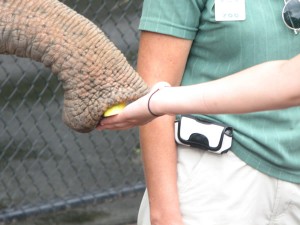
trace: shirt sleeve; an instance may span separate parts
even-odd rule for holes
[[[202,0],[144,0],[142,14],[140,22],[139,29],[142,30],[160,33],[175,36],[181,38],[194,40],[199,27],[201,12],[204,6]]]

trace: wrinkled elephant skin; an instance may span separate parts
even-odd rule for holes
[[[148,87],[142,79],[130,65],[122,54],[97,26],[62,3],[56,0],[0,0],[0,54],[10,54],[22,57],[30,58],[36,61],[41,62],[47,67],[51,68],[52,72],[57,74],[59,80],[63,82],[64,97],[63,120],[70,128],[80,132],[90,132],[96,127],[104,112],[112,106],[118,103],[132,101],[144,95],[148,92]]]

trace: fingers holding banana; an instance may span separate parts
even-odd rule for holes
[[[159,82],[151,88],[150,92],[146,95],[135,101],[127,105],[122,103],[111,108],[105,112],[104,117],[100,122],[98,127],[95,129],[100,130],[106,130],[104,129],[113,130],[121,130],[128,129],[133,127],[145,125],[154,119],[159,115],[152,110],[153,103],[153,96],[161,89],[165,87],[170,87],[169,83],[163,82]]]

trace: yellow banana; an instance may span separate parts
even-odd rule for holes
[[[106,110],[103,115],[105,117],[107,117],[119,114],[126,106],[126,104],[124,103],[120,103],[118,104],[113,106]]]

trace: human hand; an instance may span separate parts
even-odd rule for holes
[[[152,205],[151,209],[149,208],[145,208],[143,204],[144,203],[142,200],[141,207],[141,211],[140,211],[138,219],[141,224],[149,224],[146,222],[150,219],[150,221],[151,225],[184,225],[183,220],[183,218],[180,211],[179,205],[176,204],[172,205],[165,206],[164,202],[160,201],[160,205],[158,206],[154,206]],[[144,212],[148,210],[149,210],[150,214],[150,218],[149,217],[148,218],[149,214]],[[147,207],[150,206],[148,203]]]
[[[151,218],[150,219],[152,225],[184,225],[183,220],[183,219],[180,213],[174,213],[170,214],[164,214],[159,216],[161,217],[152,217],[154,216],[150,215]]]
[[[152,96],[159,90],[165,87],[170,87],[170,84],[166,82],[159,82],[153,86],[148,94],[142,97],[126,106],[120,114],[102,119],[96,129],[99,130],[106,130],[104,129],[113,130],[119,130],[128,129],[137,126],[145,125],[154,119],[158,116],[163,116],[154,114],[151,110],[151,106],[150,101]]]

